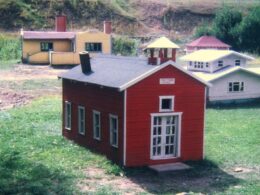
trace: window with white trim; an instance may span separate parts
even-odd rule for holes
[[[81,106],[78,106],[78,132],[79,134],[84,135],[85,133],[85,107]]]
[[[115,147],[118,147],[118,117],[114,115],[109,115],[109,119],[110,135],[110,144]]]
[[[174,96],[160,96],[159,98],[160,100],[159,107],[160,105],[159,110],[161,112],[166,112],[173,111],[174,109]]]
[[[93,138],[99,140],[101,139],[101,123],[100,112],[94,110],[93,113]]]
[[[221,67],[223,66],[223,61],[221,60],[219,61],[218,62],[218,66]]]
[[[40,44],[41,50],[42,52],[46,52],[54,50],[53,49],[53,43],[51,42],[41,42]]]
[[[190,60],[189,65],[192,66],[192,61],[191,62]]]
[[[241,62],[240,60],[235,60],[235,66],[240,66]]]
[[[64,115],[65,119],[64,121],[65,123],[65,129],[70,130],[71,130],[71,109],[72,111],[71,106],[71,102],[67,101],[65,101],[65,117]]]
[[[209,63],[207,61],[206,66],[207,67],[209,67]]]
[[[229,92],[243,92],[244,90],[244,82],[229,82]]]

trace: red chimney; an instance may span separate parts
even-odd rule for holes
[[[103,25],[104,31],[104,33],[107,34],[111,34],[112,32],[112,22],[110,21],[104,21],[104,27]]]
[[[56,16],[55,25],[55,30],[58,32],[65,32],[66,30],[66,16],[64,15],[60,15],[62,16]]]

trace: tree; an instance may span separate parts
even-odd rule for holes
[[[138,42],[136,40],[125,37],[121,36],[123,37],[114,37],[113,40],[112,52],[117,55],[118,54],[125,56],[133,56],[137,54],[137,48]]]
[[[242,20],[242,14],[241,12],[230,7],[224,7],[224,8],[218,11],[214,20],[213,29],[214,32],[217,37],[228,44],[232,45],[233,48],[238,49],[240,46],[239,34],[240,34],[239,30],[240,28],[239,27]]]
[[[206,35],[212,36],[210,35],[215,35],[212,29],[212,27],[207,24],[205,24],[196,28],[195,37],[196,38]]]
[[[260,7],[256,7],[255,9],[254,7],[244,19],[242,23],[240,28],[241,44],[243,50],[248,51],[254,53],[260,54]]]

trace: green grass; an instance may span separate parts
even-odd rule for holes
[[[23,194],[27,193],[38,194],[67,194],[78,193],[77,189],[75,185],[78,179],[82,177],[81,170],[89,166],[95,166],[104,168],[106,172],[118,174],[120,169],[111,163],[102,156],[94,154],[85,148],[80,147],[73,143],[64,139],[61,135],[61,102],[59,97],[50,97],[34,101],[31,105],[9,111],[4,111],[0,112],[0,176],[0,194]]]
[[[18,60],[13,60],[1,61],[0,59],[0,71],[5,71],[10,70],[14,68],[14,64],[17,64],[18,62]]]
[[[260,122],[259,118],[260,112],[260,105],[249,107],[234,108],[224,109],[207,109],[206,146],[206,159],[215,163],[222,169],[232,173],[236,166],[237,167],[245,168],[250,170],[250,173],[244,173],[240,175],[243,179],[236,185],[241,185],[241,189],[237,189],[233,187],[228,188],[225,194],[260,194]]]
[[[144,168],[127,169],[123,169],[112,163],[101,155],[96,154],[65,139],[61,135],[61,101],[60,97],[54,96],[49,96],[33,101],[32,104],[22,107],[0,112],[0,194],[79,194],[77,182],[89,176],[83,174],[83,170],[90,167],[97,167],[101,168],[110,175],[112,180],[114,176],[123,172],[125,176],[143,187],[147,193],[164,194],[169,194],[181,192],[186,192],[210,194],[259,194],[260,190],[260,128],[260,106],[224,109],[208,109],[206,120],[206,160],[199,162],[187,162],[194,167],[191,171],[176,173],[166,176],[159,176]],[[96,186],[94,194],[118,194],[117,186]],[[241,167],[253,171],[242,173],[233,173],[234,167]]]

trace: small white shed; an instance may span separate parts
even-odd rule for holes
[[[260,68],[253,68],[255,69],[237,67],[233,67],[226,70],[221,70],[215,73],[193,72],[196,76],[212,84],[212,87],[207,89],[207,99],[209,102],[237,100],[247,100],[251,99],[260,98]]]
[[[225,68],[230,67],[238,66],[242,67],[246,67],[247,61],[249,60],[253,60],[254,58],[244,54],[230,50],[219,50],[214,49],[210,50],[200,50],[184,56],[179,59],[187,62],[187,69],[191,71],[195,71],[212,73]]]

